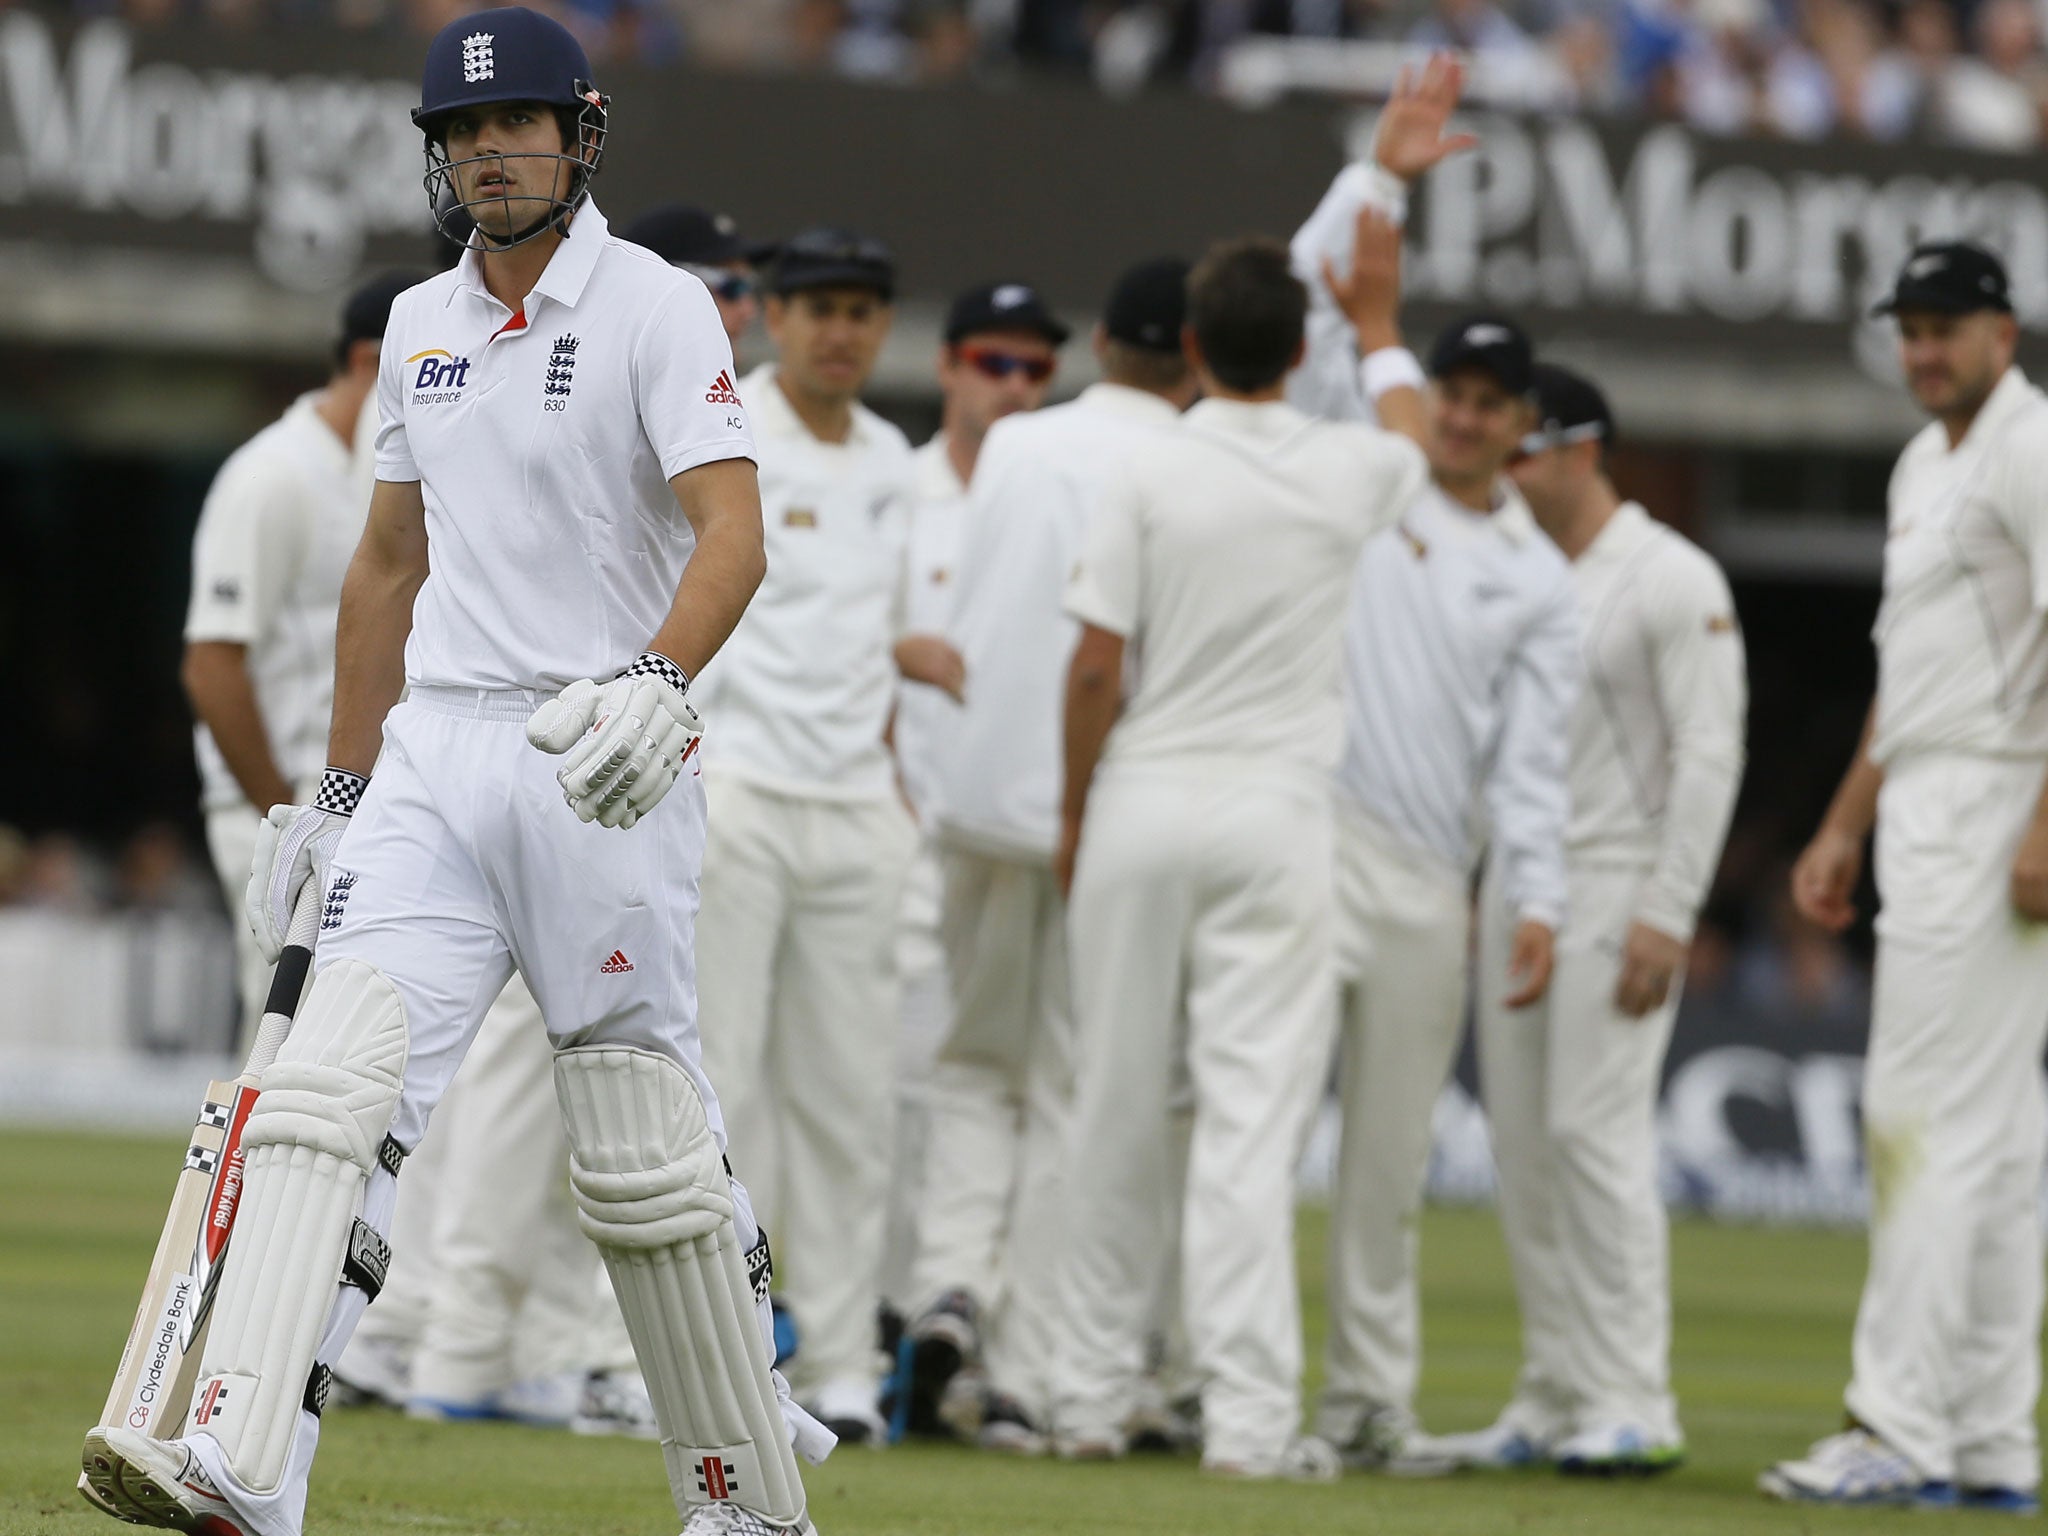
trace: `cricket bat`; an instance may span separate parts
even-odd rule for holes
[[[233,1081],[208,1085],[141,1297],[99,1425],[128,1427],[162,1439],[179,1435],[199,1367],[207,1327],[242,1190],[244,1156],[240,1144],[262,1072],[273,1062],[291,1027],[308,976],[323,905],[323,891],[310,879],[301,891],[275,971],[259,1031],[243,1069]],[[78,1485],[89,1501],[99,1505],[82,1473]]]

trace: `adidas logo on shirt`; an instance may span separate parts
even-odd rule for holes
[[[705,395],[707,403],[731,405],[739,405],[741,402],[734,388],[728,371],[722,369]]]
[[[621,950],[615,950],[600,967],[601,974],[616,974],[634,971],[634,967]]]

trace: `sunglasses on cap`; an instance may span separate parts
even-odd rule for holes
[[[992,348],[964,346],[957,349],[959,358],[990,379],[1001,380],[1019,372],[1032,383],[1044,383],[1052,377],[1057,365],[1052,357],[1025,357]]]
[[[685,263],[679,263],[680,268],[699,278],[719,300],[728,303],[736,303],[755,294],[758,286],[753,276],[743,271]]]

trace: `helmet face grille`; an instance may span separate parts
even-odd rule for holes
[[[562,228],[588,195],[588,183],[601,167],[608,131],[609,99],[581,78],[575,83],[581,102],[573,117],[576,145],[570,151],[495,153],[450,160],[440,129],[443,118],[424,123],[426,168],[423,182],[438,231],[454,242],[468,247],[473,241],[486,251],[506,250],[536,238],[549,230]],[[494,167],[510,179],[512,162],[525,162],[547,179],[551,195],[523,191],[514,196],[490,195],[463,197],[460,182],[483,174],[485,167]],[[515,218],[502,234],[477,216],[497,204],[531,212],[523,222]]]

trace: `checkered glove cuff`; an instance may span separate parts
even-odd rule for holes
[[[682,669],[667,657],[651,652],[644,652],[636,660],[620,673],[620,677],[647,675],[655,676],[666,682],[680,694],[686,693],[690,680]]]
[[[359,805],[369,781],[365,776],[330,766],[324,770],[314,801],[314,807],[319,810],[344,817],[352,815]]]

